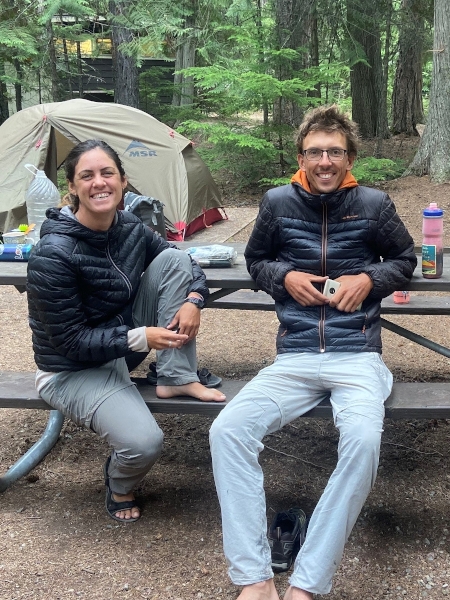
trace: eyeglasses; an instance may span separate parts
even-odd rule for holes
[[[347,153],[347,150],[340,148],[321,149],[317,148],[310,148],[303,151],[302,153],[305,158],[310,161],[317,162],[321,160],[324,152],[326,152],[329,160],[335,162],[342,161]]]

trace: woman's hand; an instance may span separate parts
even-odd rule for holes
[[[188,341],[188,337],[186,334],[182,334],[163,327],[146,327],[146,336],[148,347],[158,350],[166,350],[170,348],[181,348]]]
[[[167,327],[170,330],[177,330],[179,334],[185,334],[187,337],[185,343],[194,339],[198,332],[200,325],[200,314],[201,312],[199,308],[190,302],[185,302],[183,304]]]

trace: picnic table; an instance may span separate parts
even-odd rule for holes
[[[28,408],[49,410],[50,414],[46,429],[39,440],[0,478],[0,492],[4,491],[15,481],[27,473],[43,459],[57,441],[64,421],[63,415],[52,408],[38,396],[34,384],[34,373],[0,372],[0,408]],[[247,271],[243,254],[245,243],[227,244],[235,248],[238,256],[236,264],[229,268],[205,268],[207,283],[212,292],[206,306],[210,308],[242,310],[274,310],[274,303],[271,297],[259,290]],[[391,395],[386,402],[386,417],[397,419],[450,418],[450,382],[410,383],[396,382]],[[423,279],[421,272],[421,255],[418,247],[418,266],[411,281],[404,289],[424,293],[412,296],[409,304],[395,304],[391,298],[383,299],[382,306],[382,315],[450,315],[450,295],[429,295],[435,292],[450,292],[450,249],[446,249],[443,278],[437,279]],[[217,415],[227,403],[206,403],[184,397],[161,400],[156,397],[154,388],[143,379],[135,381],[141,394],[152,412],[197,414],[213,416]],[[13,285],[21,292],[25,291],[27,264],[19,262],[0,262],[0,285]],[[398,325],[383,317],[381,325],[395,333],[450,358],[450,349]],[[222,388],[229,402],[239,391],[246,382],[229,380],[223,382]],[[327,400],[303,416],[310,417],[331,417],[331,407]],[[184,242],[177,245],[182,249],[205,244]]]

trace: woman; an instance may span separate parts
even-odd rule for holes
[[[113,519],[126,522],[136,521],[141,515],[132,491],[161,454],[163,434],[129,377],[125,357],[156,348],[158,379],[156,393],[162,399],[184,394],[204,401],[222,401],[226,398],[220,391],[204,387],[197,378],[195,340],[200,324],[200,310],[208,293],[203,272],[186,253],[172,247],[130,213],[117,210],[127,183],[123,167],[116,152],[102,140],[87,140],[73,148],[65,162],[71,205],[47,210],[47,218],[41,229],[41,237],[28,262],[28,292],[29,314],[37,370],[36,384],[41,397],[76,423],[90,428],[107,441],[113,450],[104,467],[107,512]]]

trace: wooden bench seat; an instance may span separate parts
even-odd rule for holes
[[[385,315],[389,314],[396,315],[406,314],[413,315],[450,315],[450,296],[424,296],[412,294],[409,304],[395,304],[391,297],[383,299],[381,307],[381,313]],[[245,310],[252,310],[273,311],[275,308],[274,300],[267,293],[260,291],[247,290],[235,292],[214,300],[214,293],[211,299],[207,302],[206,306],[210,308]]]
[[[64,416],[58,411],[53,409],[39,397],[35,389],[33,373],[9,372],[0,372],[0,408],[19,409],[42,409],[50,412],[47,425],[41,436],[24,455],[19,457],[14,464],[0,478],[0,492],[6,491],[11,484],[27,474],[43,460],[57,442],[64,423]],[[394,384],[392,393],[386,403],[386,417],[394,419],[441,419],[450,418],[450,382],[440,383],[411,383],[399,382]],[[215,418],[227,403],[203,402],[185,397],[162,400],[156,397],[155,388],[149,385],[145,379],[134,380],[148,407],[155,413],[176,413],[197,414]],[[332,414],[330,402],[327,399],[303,417],[320,418],[330,418]],[[223,381],[222,390],[226,394],[228,403],[239,391],[246,382],[235,380]]]
[[[386,403],[386,417],[396,419],[431,419],[450,418],[450,382],[411,382],[395,382],[391,396]],[[29,409],[38,409],[51,410],[50,406],[38,396],[34,386],[34,373],[0,372],[0,408]],[[147,384],[146,379],[134,379],[146,403],[153,413],[175,413],[196,414],[215,417],[227,403],[203,402],[185,397],[163,400],[156,397],[155,388]],[[221,388],[227,397],[227,402],[231,400],[240,390],[246,382],[239,380],[225,380]],[[305,417],[331,417],[331,409],[329,401],[325,401],[313,410],[306,414]]]

